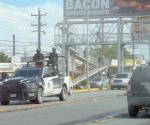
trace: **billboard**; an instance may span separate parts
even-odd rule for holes
[[[137,16],[150,15],[150,0],[64,0],[64,18],[68,19],[77,18],[94,18],[98,18],[102,16]]]
[[[150,38],[150,16],[148,17],[149,16],[145,17],[140,17],[134,18],[138,21],[137,22],[132,24],[132,29],[135,41],[136,40],[149,40]]]
[[[112,6],[112,13],[115,13],[121,15],[126,16],[130,15],[131,16],[137,15],[138,16],[150,15],[150,0],[111,0],[113,1]]]

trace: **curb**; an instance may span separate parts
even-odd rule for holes
[[[73,93],[79,93],[90,92],[99,91],[101,89],[80,89],[82,90],[78,89],[80,90],[73,90]]]

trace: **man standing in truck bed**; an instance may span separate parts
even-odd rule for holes
[[[36,63],[36,65],[43,65],[44,56],[43,55],[39,49],[38,50],[37,48],[36,53],[33,57],[33,61],[37,62]]]
[[[52,52],[50,52],[49,56],[49,60],[48,65],[51,64],[54,70],[58,70],[58,54],[56,52],[56,48],[52,48]]]

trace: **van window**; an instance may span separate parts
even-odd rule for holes
[[[139,84],[143,82],[150,82],[150,68],[148,67],[144,67],[146,68],[139,68],[135,70],[133,74],[129,83],[130,84]]]

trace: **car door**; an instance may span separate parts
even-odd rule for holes
[[[58,73],[53,73],[53,70],[51,73],[51,79],[53,83],[53,93],[55,94],[59,94],[61,91],[62,84],[64,80],[64,77],[59,76]]]
[[[44,95],[49,95],[53,90],[53,82],[51,76],[50,70],[47,66],[45,69],[44,67],[43,74],[42,78],[43,76],[44,86]]]
[[[129,83],[130,86],[131,84],[131,87],[132,95],[136,97],[150,97],[150,67],[145,67],[141,68],[138,68],[135,70],[133,75]]]

